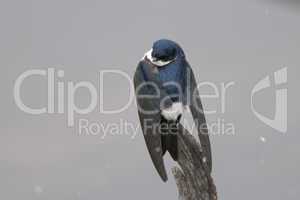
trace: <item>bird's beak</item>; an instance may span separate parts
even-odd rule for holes
[[[154,57],[152,57],[152,61],[156,62],[156,61],[160,60],[158,58]]]

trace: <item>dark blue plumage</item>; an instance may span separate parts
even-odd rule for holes
[[[162,39],[157,41],[153,44],[152,51],[152,56],[154,60],[171,61],[171,62],[163,66],[158,67],[159,74],[159,78],[163,85],[166,91],[171,97],[174,102],[178,102],[179,101],[184,102],[184,94],[186,87],[186,83],[185,79],[186,75],[186,66],[187,62],[186,62],[184,53],[181,47],[176,43],[170,40]]]
[[[208,164],[207,165],[210,174],[212,168],[210,143],[204,114],[199,94],[193,92],[197,90],[197,83],[195,77],[191,68],[185,57],[184,52],[178,44],[170,40],[163,39],[157,41],[153,44],[152,49],[146,53],[141,61],[140,61],[135,74],[134,83],[136,91],[138,109],[139,117],[147,146],[153,162],[157,170],[163,181],[167,181],[167,175],[164,164],[163,158],[164,154],[168,151],[173,159],[177,162],[179,157],[178,136],[187,133],[180,124],[181,117],[185,108],[189,108],[197,129],[204,157],[199,159]],[[147,95],[155,98],[143,98]],[[157,97],[158,92],[160,94],[158,99]],[[154,112],[144,112],[146,111],[156,111]],[[153,88],[153,84],[157,86]]]

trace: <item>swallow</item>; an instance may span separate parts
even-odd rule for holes
[[[198,132],[201,146],[207,167],[211,174],[212,164],[211,147],[205,118],[203,108],[197,88],[197,83],[192,69],[187,60],[183,49],[174,41],[166,39],[161,39],[154,42],[151,49],[145,53],[143,57],[138,64],[134,76],[134,85],[139,119],[147,147],[153,163],[159,175],[165,183],[168,179],[163,158],[166,152],[169,152],[172,158],[178,162],[178,137],[177,132],[181,117],[184,111],[189,110],[191,113]]]

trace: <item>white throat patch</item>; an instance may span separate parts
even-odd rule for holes
[[[150,63],[152,63],[157,66],[160,67],[164,66],[172,62],[174,60],[168,61],[163,61],[159,60],[155,61],[154,60],[152,56],[152,53],[153,49],[150,50],[144,54],[143,58],[142,59],[142,60],[146,58],[152,62]]]

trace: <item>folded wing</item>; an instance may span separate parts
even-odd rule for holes
[[[187,62],[187,82],[188,80],[187,89],[188,93],[190,102],[190,106],[189,106],[197,128],[201,146],[204,153],[205,159],[209,171],[211,174],[212,168],[212,163],[211,146],[205,117],[203,108],[198,90],[197,85],[197,83],[193,72],[191,68]]]
[[[138,113],[145,141],[153,163],[156,169],[163,181],[167,181],[167,174],[165,168],[163,159],[163,155],[161,147],[161,136],[159,127],[161,118],[160,111],[160,104],[161,94],[166,95],[164,91],[160,91],[159,85],[158,81],[153,73],[150,68],[145,61],[141,61],[138,66],[135,73],[134,78],[134,84],[135,90],[138,109]]]

